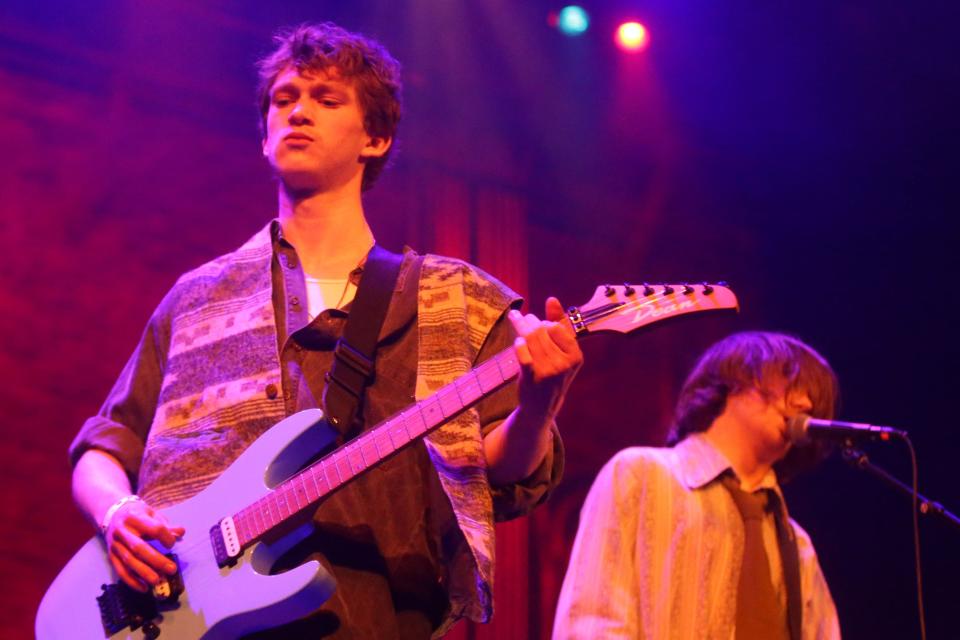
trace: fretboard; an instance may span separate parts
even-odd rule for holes
[[[513,347],[496,355],[424,399],[413,404],[387,420],[361,434],[348,443],[282,483],[257,500],[233,515],[240,545],[244,547],[333,492],[349,481],[373,467],[411,443],[428,434],[505,384],[518,374],[520,369]]]

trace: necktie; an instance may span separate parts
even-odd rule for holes
[[[769,508],[774,514],[777,530],[778,543],[787,595],[787,609],[790,637],[794,640],[801,640],[802,626],[802,606],[799,555],[796,536],[788,520],[785,508],[781,501],[779,494],[773,491],[767,491],[769,498]]]
[[[789,639],[793,634],[793,616],[788,617],[781,606],[771,579],[770,562],[763,543],[763,521],[768,511],[772,509],[777,525],[778,541],[781,552],[785,582],[788,592],[788,608],[799,612],[799,588],[796,589],[797,602],[795,608],[793,595],[794,577],[799,578],[799,571],[791,572],[787,565],[797,568],[795,542],[793,548],[792,563],[789,549],[785,549],[785,543],[794,537],[783,516],[783,511],[775,492],[763,490],[752,493],[742,491],[736,478],[726,474],[721,481],[732,497],[743,519],[745,536],[743,556],[737,594],[736,623],[736,640],[760,640]],[[799,640],[799,624],[796,628],[795,640]]]

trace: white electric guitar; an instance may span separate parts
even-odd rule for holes
[[[513,379],[521,370],[513,348],[506,349],[427,398],[415,403],[302,470],[303,465],[335,441],[336,432],[324,422],[320,409],[302,411],[276,424],[250,445],[218,479],[192,498],[161,511],[169,521],[184,526],[187,532],[169,553],[179,567],[176,576],[150,594],[139,594],[117,580],[101,537],[94,537],[76,553],[50,586],[38,609],[35,631],[39,640],[69,638],[168,638],[172,640],[230,638],[284,624],[313,612],[334,592],[334,580],[316,560],[281,573],[271,574],[275,561],[312,531],[308,511],[332,492],[441,425]],[[568,319],[578,337],[604,331],[627,333],[669,318],[697,312],[737,308],[736,296],[725,286],[704,284],[648,285],[601,285],[587,304],[567,310]],[[163,554],[169,551],[154,543]]]

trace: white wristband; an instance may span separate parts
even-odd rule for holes
[[[120,499],[108,508],[100,524],[100,528],[101,534],[106,535],[108,528],[113,517],[120,508],[131,502],[142,501],[140,497],[134,494],[130,494]]]

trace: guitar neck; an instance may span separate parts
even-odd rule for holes
[[[428,434],[506,384],[519,374],[520,366],[512,346],[490,358],[454,381],[442,387],[428,398],[418,401],[392,417],[359,435],[348,443],[277,486],[271,491],[232,516],[241,547],[245,547],[358,476],[418,439]]]
[[[231,520],[229,540],[242,548],[257,540],[269,531],[286,522],[354,478],[416,440],[426,435],[516,377],[521,369],[513,347],[496,355],[424,399],[358,436],[348,443],[282,483],[256,501],[223,521]],[[653,323],[689,313],[737,308],[737,298],[724,284],[601,285],[586,305],[568,309],[567,319],[578,338],[597,332],[630,332]]]

